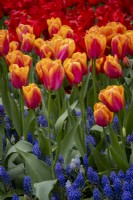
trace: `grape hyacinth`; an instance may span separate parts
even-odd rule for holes
[[[72,184],[71,186],[66,189],[67,199],[70,200],[80,200],[81,198],[81,193],[79,189],[74,187],[73,186]]]
[[[0,166],[0,178],[1,180],[5,187],[6,186],[12,187],[11,179],[9,175],[6,171],[4,167]]]
[[[86,135],[86,141],[87,153],[88,157],[89,156],[91,152],[90,147],[89,145],[92,144],[90,145],[95,146],[96,144],[94,137],[92,135],[88,135],[87,137]],[[90,144],[89,144],[89,143],[90,143]]]
[[[98,188],[94,188],[93,193],[93,199],[96,200],[101,200],[100,193],[99,189]]]
[[[104,188],[103,187],[103,192],[104,198],[106,198],[110,200],[113,200],[114,197],[112,188],[111,188],[110,184],[106,184]]]
[[[12,198],[12,200],[19,200],[19,198],[17,194],[14,194]]]
[[[93,168],[92,167],[88,167],[87,173],[87,177],[90,183],[95,185],[99,184],[99,177],[97,172],[93,170]]]
[[[23,186],[24,192],[25,195],[30,196],[33,194],[32,184],[31,180],[29,176],[24,176]]]
[[[55,166],[55,170],[56,176],[58,180],[59,184],[61,187],[65,187],[66,181],[65,177],[63,173],[63,169],[61,163],[58,161]]]
[[[129,143],[133,142],[133,132],[132,134],[127,136],[127,143]]]
[[[48,126],[48,122],[45,116],[43,115],[45,114],[41,114],[41,115],[37,117],[38,125],[43,127],[47,127]]]
[[[36,142],[33,147],[32,149],[32,153],[37,156],[37,157],[39,160],[43,160],[44,162],[44,158],[40,148],[38,142]]]
[[[113,122],[112,123],[112,127],[114,131],[118,134],[120,133],[120,128],[119,121],[117,116],[114,116]]]

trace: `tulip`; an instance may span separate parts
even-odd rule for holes
[[[55,59],[59,59],[63,62],[66,58],[70,58],[75,50],[75,44],[74,40],[69,38],[64,39],[60,36],[56,35],[52,38],[51,43],[53,47],[53,52]]]
[[[44,43],[44,40],[42,38],[38,38],[34,40],[33,48],[36,54],[40,56],[40,50]]]
[[[128,40],[127,49],[128,55],[129,53],[132,57],[133,55],[133,30],[129,30],[127,31],[126,31],[124,35],[126,36]]]
[[[41,58],[48,57],[52,59],[53,57],[54,59],[53,48],[51,42],[52,41],[45,41],[43,45],[41,46],[40,51],[40,56]]]
[[[119,59],[123,59],[126,55],[127,51],[127,47],[128,41],[126,36],[125,35],[117,34],[116,36],[112,38],[111,44],[112,52],[113,55],[117,55]]]
[[[106,56],[106,60],[104,64],[104,71],[107,76],[111,78],[118,78],[122,76],[122,69],[120,64],[119,64],[116,55],[115,57],[108,55],[110,56]]]
[[[11,73],[11,81],[14,88],[21,89],[23,85],[24,86],[27,85],[29,71],[29,67],[28,66],[22,67],[20,68],[17,64],[13,64],[9,66],[9,70]]]
[[[28,33],[34,34],[33,33],[33,27],[29,25],[19,24],[20,25],[16,28],[16,32],[19,40],[21,43],[23,39],[23,35],[27,34]]]
[[[60,18],[55,18],[51,17],[53,18],[47,20],[48,27],[48,31],[51,37],[59,31],[62,24]]]
[[[19,42],[15,41],[13,41],[9,43],[9,52],[16,51],[14,50],[19,50],[20,49],[20,45]]]
[[[64,69],[66,74],[67,79],[71,86],[72,85],[77,84],[81,82],[82,78],[82,68],[80,63],[76,61],[72,61],[74,60],[68,58],[68,59],[65,60],[63,64],[64,65]]]
[[[26,52],[30,52],[32,49],[35,38],[35,35],[30,33],[26,33],[28,34],[23,34],[22,38],[23,36],[22,42],[22,46],[21,47],[22,51]]]
[[[7,54],[9,50],[9,35],[7,30],[0,30],[0,57]]]
[[[130,68],[131,66],[131,62],[127,56],[123,58],[123,66],[126,68]]]
[[[86,53],[77,52],[72,55],[72,60],[75,61],[79,62],[81,66],[82,70],[82,74],[84,75],[88,73],[88,71],[87,58]]]
[[[106,59],[106,56],[104,56],[98,59],[96,59],[96,66],[95,64],[96,70],[96,74],[101,73],[99,72],[104,73],[104,71],[103,66]],[[93,69],[92,64],[92,58],[90,61],[90,67],[89,65],[90,69],[91,74],[92,72],[92,67]]]
[[[60,88],[62,84],[64,77],[64,70],[60,60],[54,60],[54,61],[49,58],[43,58],[43,59],[39,61],[36,65],[36,71],[40,82],[43,83],[44,87],[49,90],[56,90]]]
[[[67,38],[74,38],[74,33],[72,29],[70,29],[72,28],[66,25],[62,25],[64,26],[61,26],[59,32],[58,30],[58,34],[64,38],[64,39]]]
[[[107,126],[108,124],[112,122],[113,118],[113,112],[110,111],[105,105],[100,102],[98,104],[97,102],[94,106],[94,119],[96,124],[103,127]]]
[[[42,96],[41,91],[36,84],[32,83],[27,86],[23,86],[22,89],[24,97],[26,104],[26,106],[30,109],[34,109],[39,106],[40,106],[40,105],[42,101]]]
[[[95,59],[101,57],[102,57],[106,47],[106,37],[103,35],[97,32],[95,33],[91,32],[93,33],[88,33],[86,34],[84,40],[85,38],[85,43],[87,54],[90,59]]]
[[[21,51],[17,50],[10,52],[6,55],[6,58],[5,56],[8,65],[10,66],[12,64],[17,64],[19,67],[28,66],[30,67],[32,62],[32,58],[30,56],[26,55],[24,55]]]
[[[99,100],[101,100],[103,104],[105,104],[110,111],[113,112],[118,112],[118,111],[123,109],[124,105],[124,89],[122,85],[118,86],[116,85],[112,85],[110,86],[109,86],[105,89],[101,90],[99,94]]]
[[[118,34],[124,34],[126,31],[126,27],[122,24],[119,22],[110,22],[106,25],[109,26],[113,29],[116,34],[120,33]]]

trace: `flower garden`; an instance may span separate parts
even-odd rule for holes
[[[123,1],[119,0],[24,0],[17,1],[0,0],[0,200],[122,200],[133,200],[133,4],[132,0]]]

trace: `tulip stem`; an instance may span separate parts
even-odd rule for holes
[[[52,147],[51,144],[50,129],[50,123],[51,125],[50,121],[50,117],[51,109],[50,110],[51,106],[51,91],[48,91],[48,138],[49,152],[50,157],[51,161],[52,173],[53,180],[55,176],[54,174],[53,163]]]
[[[104,134],[106,147],[107,149],[108,158],[111,163],[110,153],[109,150],[108,139],[107,141],[107,136],[106,131],[104,126],[103,128]]]
[[[58,89],[56,93],[57,95],[57,101],[58,107],[59,117],[61,113],[61,109],[60,98],[60,90]]]
[[[23,94],[21,89],[19,89],[19,96],[20,108],[21,118],[22,132],[23,135],[25,140],[28,138],[25,138],[26,136],[24,132],[23,133],[24,129],[24,103]]]
[[[97,101],[97,97],[96,88],[96,59],[92,59],[92,77],[93,81],[94,93],[94,105]]]

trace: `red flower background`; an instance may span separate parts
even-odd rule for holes
[[[15,29],[21,23],[25,24],[29,24],[33,26],[36,37],[39,37],[41,33],[43,34],[45,39],[49,39],[49,35],[47,29],[47,25],[46,20],[52,17],[60,17],[63,24],[69,25],[74,31],[75,35],[74,39],[78,45],[77,49],[84,52],[84,43],[83,38],[85,33],[89,28],[95,24],[101,25],[105,25],[109,22],[114,21],[120,22],[124,25],[129,29],[133,29],[133,23],[131,23],[133,20],[133,0],[22,0],[18,1],[14,0],[10,1],[11,0],[0,0],[0,17],[2,17],[2,13],[5,15],[9,15],[9,19],[5,20],[5,25],[7,26],[10,33],[10,40],[18,40]]]

